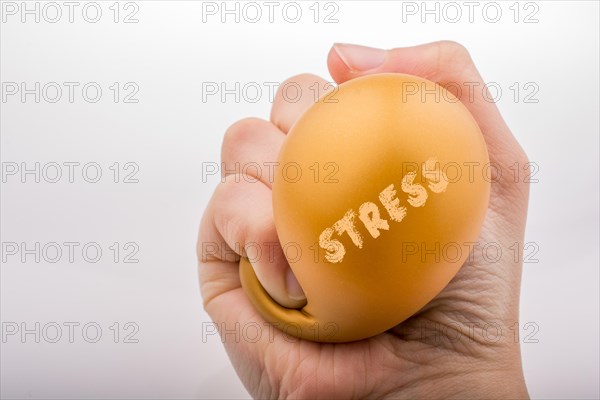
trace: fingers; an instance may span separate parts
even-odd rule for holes
[[[222,163],[222,176],[234,174],[244,174],[244,180],[251,181],[261,181],[271,188],[276,171],[276,161],[286,135],[270,122],[256,118],[247,118],[233,124],[226,132],[224,137],[221,155]]]
[[[334,44],[328,56],[328,67],[333,78],[339,83],[365,75],[390,72],[411,74],[434,81],[455,95],[469,110],[478,124],[484,136],[492,166],[500,168],[500,173],[492,168],[491,173],[497,172],[492,178],[492,190],[499,195],[491,200],[500,204],[490,204],[497,209],[501,209],[511,202],[510,209],[521,208],[521,217],[525,215],[529,189],[527,184],[523,180],[515,182],[511,169],[517,162],[519,169],[529,164],[527,157],[501,116],[495,104],[491,101],[485,85],[467,50],[460,44],[448,41],[443,41],[418,46],[385,50],[346,44]]]
[[[275,300],[286,307],[299,308],[306,303],[305,297],[283,254],[274,226],[270,185],[273,180],[265,178],[265,174],[256,179],[257,174],[235,164],[244,165],[253,162],[259,165],[275,161],[285,134],[268,121],[247,118],[232,125],[225,135],[222,152],[225,179],[217,188],[208,205],[201,221],[197,246],[200,286],[205,309],[215,323],[214,328],[218,330],[233,360],[241,358],[238,363],[252,363],[252,370],[260,370],[265,351],[271,340],[271,334],[260,334],[259,340],[244,341],[244,327],[268,328],[242,289],[239,276],[239,255],[250,258],[260,283]]]
[[[218,186],[208,206],[202,221],[201,228],[202,243],[199,243],[199,257],[204,269],[211,269],[210,261],[215,260],[235,262],[241,256],[248,257],[254,268],[260,282],[270,295],[283,306],[296,309],[304,305],[305,297],[289,266],[279,243],[274,223],[271,196],[271,190],[261,182],[250,182],[240,179],[240,175],[230,175],[225,178],[225,182]],[[226,288],[230,289],[239,283],[237,265],[231,265],[231,273],[222,272],[217,277],[207,272],[203,276],[221,281],[219,284],[209,284],[207,293],[203,292],[204,300],[214,298],[220,294],[218,291]]]
[[[276,125],[282,132],[287,133],[295,122],[304,112],[309,107],[317,101],[319,97],[332,90],[333,86],[323,79],[315,75],[309,74],[301,74],[288,79],[284,82],[279,87],[274,99],[270,118],[272,123]]]

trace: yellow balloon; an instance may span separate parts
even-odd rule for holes
[[[486,174],[489,161],[485,142],[477,123],[464,105],[447,90],[428,80],[404,74],[377,74],[348,81],[321,98],[304,113],[291,129],[281,149],[273,185],[273,206],[276,229],[287,259],[307,297],[307,304],[301,309],[288,309],[275,302],[260,285],[248,260],[243,258],[240,263],[240,276],[245,292],[263,317],[290,336],[321,342],[343,342],[359,340],[379,334],[409,318],[435,297],[453,278],[467,258],[478,235],[488,207],[490,180]]]

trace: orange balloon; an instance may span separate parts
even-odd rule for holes
[[[321,98],[304,113],[291,129],[281,149],[273,185],[273,204],[276,229],[288,261],[307,297],[307,304],[301,309],[288,309],[275,302],[260,285],[248,260],[243,258],[240,263],[240,277],[247,295],[263,317],[290,336],[321,342],[342,342],[359,340],[379,334],[409,318],[435,297],[453,278],[467,258],[478,235],[488,207],[490,184],[486,172],[489,161],[485,142],[477,123],[463,104],[447,90],[428,80],[404,74],[378,74],[351,80]]]

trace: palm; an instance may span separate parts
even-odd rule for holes
[[[261,382],[261,386],[248,389],[261,397],[295,395],[303,398],[320,397],[361,398],[374,396],[378,397],[410,383],[414,376],[409,373],[417,364],[421,369],[426,368],[435,360],[472,356],[484,358],[490,347],[479,345],[486,337],[474,329],[472,337],[466,337],[469,333],[467,326],[482,327],[489,323],[501,321],[505,327],[510,324],[504,311],[508,305],[498,303],[497,299],[512,298],[505,292],[510,286],[502,284],[521,272],[507,266],[514,257],[510,254],[504,254],[498,262],[492,263],[483,256],[482,245],[486,243],[499,243],[507,251],[506,241],[502,236],[503,230],[492,209],[485,220],[473,254],[473,258],[466,262],[452,281],[440,294],[415,315],[389,331],[372,338],[352,343],[326,344],[292,338],[274,329],[261,357],[250,360],[251,367],[238,371],[245,382]],[[262,327],[264,321],[247,300],[241,286],[237,285],[219,294],[215,299],[224,307],[240,310],[239,321],[258,321]],[[259,370],[265,379],[251,379],[243,374],[255,374]],[[232,353],[231,357],[240,357],[240,353]],[[473,296],[479,296],[478,301],[473,302]],[[482,305],[482,299],[490,300]],[[455,340],[464,334],[463,340]],[[234,365],[244,364],[242,360]]]

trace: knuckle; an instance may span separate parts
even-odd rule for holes
[[[531,164],[529,158],[525,152],[524,150],[520,149],[518,153],[516,158],[518,163],[521,165],[529,165]]]
[[[468,50],[465,46],[458,42],[450,40],[440,41],[440,47],[444,54],[450,58],[457,60],[470,61],[471,57]]]
[[[452,41],[439,41],[437,46],[438,54],[438,68],[451,68],[462,73],[466,72],[472,73],[474,66],[471,56],[467,48],[458,42]]]
[[[264,121],[258,118],[250,117],[249,118],[245,118],[234,123],[227,129],[224,135],[222,148],[224,153],[239,147],[253,138],[258,127],[260,127]]]
[[[517,163],[518,165],[523,166],[530,165],[531,163],[528,156],[523,148],[518,142],[515,138],[510,153],[513,163]]]
[[[252,237],[262,240],[271,241],[277,241],[277,236],[275,228],[275,224],[272,218],[264,218],[255,222],[255,223],[250,229],[250,233],[252,233]]]
[[[309,88],[314,87],[315,84],[320,86],[326,83],[324,79],[316,75],[307,73],[303,73],[291,77],[282,82],[282,84],[278,87],[275,98],[275,105],[282,103],[298,101],[298,99],[311,93]],[[297,89],[301,91],[300,93],[296,93]]]
[[[219,227],[219,230],[223,237],[234,241],[232,249],[237,252],[239,245],[247,235],[247,227],[243,215],[239,211],[239,207],[240,201],[244,198],[243,191],[243,185],[229,176],[224,182],[217,186],[212,201],[215,205],[213,219],[214,224]]]
[[[453,76],[457,81],[456,83],[461,84],[467,80],[478,79],[478,74],[476,68],[469,52],[465,46],[457,42],[448,40],[437,42],[437,70],[440,71],[445,70]]]
[[[521,184],[529,188],[531,181],[531,177],[535,172],[535,163],[530,162],[529,158],[523,150],[521,150],[517,156],[517,165],[523,168],[524,174],[524,179],[519,180]]]
[[[284,86],[297,85],[301,87],[308,87],[315,83],[321,83],[326,81],[324,79],[316,75],[308,73],[302,73],[304,74],[299,74],[291,77],[287,79],[282,83],[278,89],[278,92],[282,92],[281,91]]]

